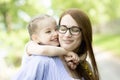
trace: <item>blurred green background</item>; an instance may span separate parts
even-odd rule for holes
[[[0,0],[0,80],[9,80],[10,78],[19,68],[21,64],[21,58],[24,53],[24,49],[25,45],[29,40],[29,36],[27,31],[26,26],[31,18],[34,16],[41,14],[46,13],[55,17],[57,22],[62,11],[67,9],[70,8],[78,8],[82,10],[87,13],[91,20],[93,28],[93,46],[101,48],[102,50],[106,50],[110,51],[114,54],[118,56],[120,56],[120,12],[119,14],[120,7],[119,2],[120,4],[120,0]]]

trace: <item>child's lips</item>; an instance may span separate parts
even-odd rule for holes
[[[58,41],[58,39],[56,38],[51,41],[59,42]]]

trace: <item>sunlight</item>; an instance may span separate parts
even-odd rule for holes
[[[29,22],[31,18],[30,17],[27,13],[24,12],[19,10],[18,14],[20,17],[20,19],[21,17],[24,21]]]
[[[51,4],[51,0],[41,0],[42,4],[47,8],[50,8]]]

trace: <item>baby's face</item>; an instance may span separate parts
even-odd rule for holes
[[[37,34],[39,42],[42,44],[46,45],[59,46],[58,36],[56,24],[55,20],[47,19],[45,20],[44,20],[39,24],[41,25],[37,25],[40,26],[40,27],[37,32],[39,32]],[[42,23],[43,24],[41,24],[41,23]]]

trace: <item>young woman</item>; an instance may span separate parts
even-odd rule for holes
[[[60,46],[65,49],[68,50],[73,51],[79,55],[77,56],[80,56],[87,53],[88,56],[89,54],[90,61],[92,65],[91,70],[93,70],[93,72],[91,73],[88,67],[88,64],[87,66],[85,61],[84,63],[84,61],[79,64],[75,70],[68,69],[72,76],[76,76],[75,77],[80,79],[82,77],[86,80],[99,80],[99,74],[97,66],[94,55],[92,45],[92,28],[91,23],[88,17],[85,13],[78,9],[70,9],[66,11],[61,15],[59,22],[59,38]]]

